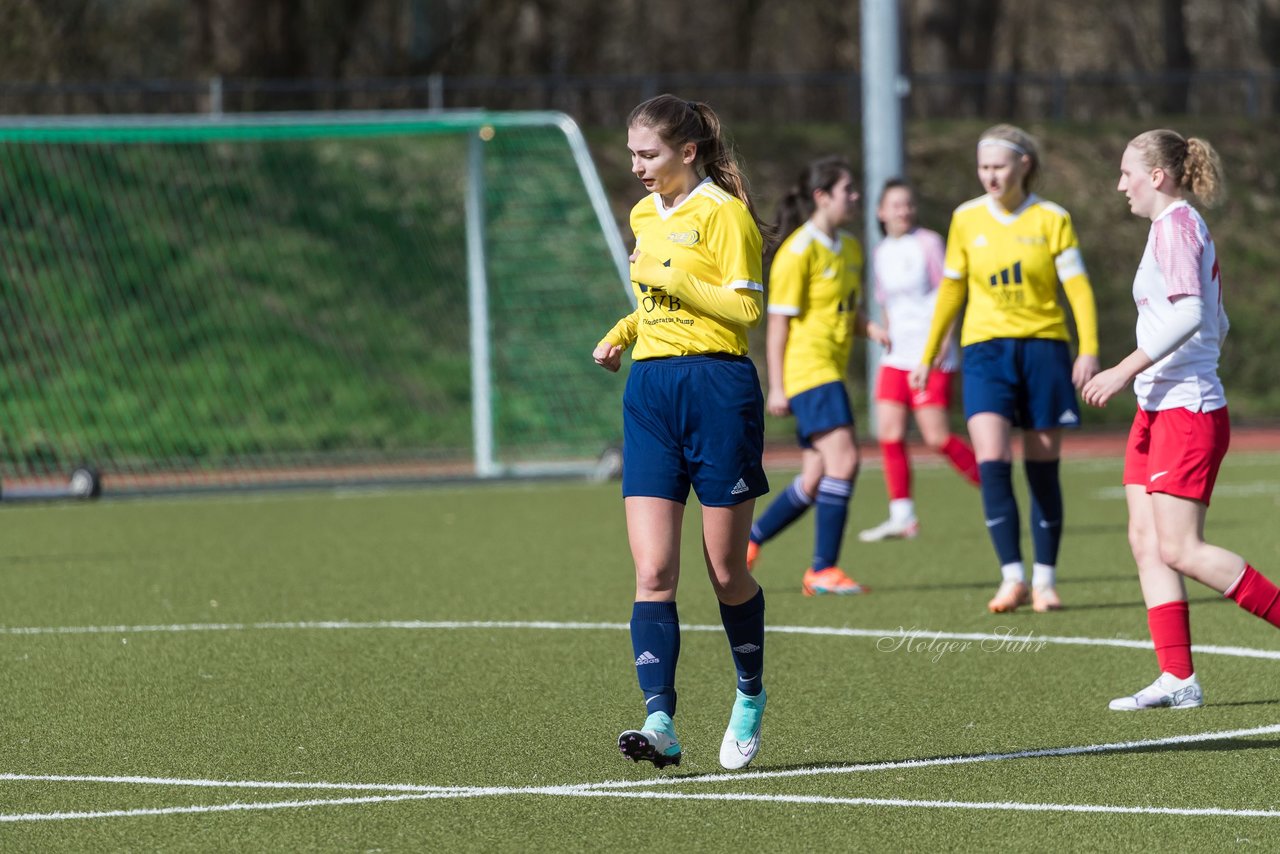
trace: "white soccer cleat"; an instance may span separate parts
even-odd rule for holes
[[[1163,708],[1183,709],[1203,706],[1203,692],[1194,673],[1185,679],[1179,679],[1166,671],[1152,684],[1133,695],[1115,699],[1110,702],[1109,709],[1117,711],[1136,711]]]
[[[860,542],[878,542],[893,539],[912,539],[918,536],[920,526],[917,519],[913,517],[908,519],[899,521],[891,518],[877,526],[861,531],[858,536]]]
[[[738,691],[728,727],[723,738],[720,753],[720,763],[725,769],[736,770],[744,768],[752,761],[759,749],[762,718],[766,702],[766,694],[762,687],[760,695],[752,696]]]

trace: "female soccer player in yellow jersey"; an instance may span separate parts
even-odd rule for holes
[[[769,387],[767,410],[775,416],[795,415],[797,440],[802,450],[802,472],[752,526],[748,564],[753,566],[761,546],[817,504],[815,542],[811,565],[805,572],[801,586],[805,595],[861,593],[864,589],[837,565],[859,460],[852,410],[844,380],[855,331],[887,346],[887,334],[858,310],[863,260],[861,245],[852,235],[840,229],[853,218],[859,196],[854,185],[852,168],[842,158],[830,157],[811,162],[780,207],[779,229],[786,237],[774,253],[769,282],[767,345]]]
[[[594,360],[609,371],[618,371],[622,350],[632,346],[633,365],[624,390],[623,496],[637,589],[630,626],[636,670],[648,713],[642,727],[621,733],[618,745],[624,756],[660,767],[681,763],[682,749],[672,724],[676,709],[675,671],[681,640],[676,606],[682,521],[690,486],[702,505],[703,551],[737,673],[737,694],[720,750],[720,763],[730,770],[745,767],[757,753],[766,698],[763,682],[764,594],[747,569],[746,554],[755,498],[769,491],[763,468],[763,398],[753,363],[747,357],[747,330],[763,316],[762,237],[743,177],[721,133],[720,121],[708,105],[662,94],[637,106],[629,116],[627,141],[634,173],[651,193],[634,206],[629,220],[637,241],[630,271],[638,308],[618,322],[595,347]]]
[[[987,607],[993,612],[1010,612],[1029,600],[1037,613],[1061,608],[1054,575],[1064,522],[1059,467],[1062,428],[1079,426],[1079,408],[1075,392],[1099,370],[1094,298],[1069,213],[1030,192],[1041,165],[1036,143],[1024,130],[1005,124],[984,131],[977,146],[977,173],[986,195],[960,205],[954,212],[947,241],[943,277],[925,351],[909,378],[913,388],[924,389],[945,335],[963,306],[966,310],[961,332],[965,416],[979,468],[985,521],[1001,565],[1002,583]],[[1029,592],[1021,553],[1019,512],[1012,485],[1011,428],[1022,428],[1024,463],[1031,500],[1031,526],[1036,561]],[[1064,310],[1056,295],[1061,282],[1076,321],[1078,355],[1072,365]]]

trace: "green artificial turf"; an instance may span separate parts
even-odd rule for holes
[[[1207,704],[1204,709],[1127,715],[1107,711],[1109,698],[1139,689],[1157,675],[1151,650],[1038,639],[1146,640],[1145,614],[1128,550],[1117,460],[1066,462],[1067,531],[1060,568],[1061,613],[990,615],[984,607],[998,580],[976,492],[945,468],[927,464],[915,472],[922,536],[909,542],[861,545],[854,533],[883,519],[884,493],[878,469],[865,471],[855,497],[843,565],[872,591],[863,597],[804,599],[799,582],[810,550],[811,518],[767,545],[756,571],[768,599],[767,710],[762,751],[747,773],[724,773],[715,758],[735,688],[732,664],[701,563],[696,507],[686,517],[678,726],[686,761],[661,773],[620,758],[615,736],[644,719],[627,632],[633,581],[617,484],[571,483],[241,495],[0,507],[0,850],[463,850],[512,851],[1101,850],[1173,841],[1187,849],[1280,846],[1280,732],[1124,749],[1097,746],[1280,725],[1280,633],[1200,586],[1190,591],[1195,643],[1269,650],[1271,658],[1196,652]],[[1280,457],[1230,456],[1209,517],[1208,534],[1280,580],[1280,551],[1273,521],[1280,488]],[[1084,807],[1263,811],[1269,816],[1081,811]],[[1091,745],[1087,752],[1014,758],[987,755]],[[1031,644],[948,637],[965,633],[1030,635]],[[271,805],[337,798],[374,801],[267,809]],[[55,775],[171,781],[50,780]],[[554,790],[615,781],[612,788]],[[390,786],[490,788],[396,790]],[[324,781],[337,788],[283,788]]]

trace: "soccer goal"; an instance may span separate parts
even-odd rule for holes
[[[600,336],[629,308],[625,249],[581,133],[571,119],[558,113],[396,112],[182,117],[11,119],[0,121],[0,360],[0,475],[12,483],[64,476],[83,465],[100,471],[107,491],[229,484],[358,481],[588,472],[620,438],[620,380],[594,366],[589,354]]]

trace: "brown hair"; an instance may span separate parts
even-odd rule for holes
[[[685,100],[670,94],[664,94],[648,99],[634,108],[628,118],[627,127],[644,127],[655,131],[666,144],[676,148],[690,142],[696,145],[695,169],[701,169],[717,185],[739,199],[746,205],[762,234],[773,230],[760,220],[750,196],[748,183],[737,162],[732,146],[724,137],[720,120],[710,106],[704,103]]]
[[[782,241],[813,215],[816,205],[813,198],[814,191],[821,190],[830,192],[844,175],[853,176],[854,172],[848,161],[838,156],[828,156],[810,162],[790,188],[779,204],[777,212],[777,238]]]
[[[1012,149],[1028,157],[1030,165],[1022,181],[1022,188],[1025,193],[1030,193],[1032,185],[1039,174],[1040,166],[1039,146],[1035,138],[1020,128],[1009,124],[999,124],[984,131],[979,140],[979,147],[986,140],[996,140],[1007,144]]]
[[[1207,140],[1193,137],[1184,139],[1180,134],[1168,129],[1154,129],[1138,135],[1129,144],[1141,153],[1147,166],[1153,169],[1158,168],[1173,178],[1179,188],[1187,190],[1206,205],[1212,207],[1220,201],[1225,191],[1224,176],[1219,156]]]
[[[905,189],[910,195],[914,202],[916,193],[914,187],[909,181],[904,178],[895,176],[887,179],[882,186],[877,203],[877,209],[883,206],[886,197],[891,190],[898,189]],[[877,217],[878,227],[882,235],[887,235],[887,229],[884,220]]]

